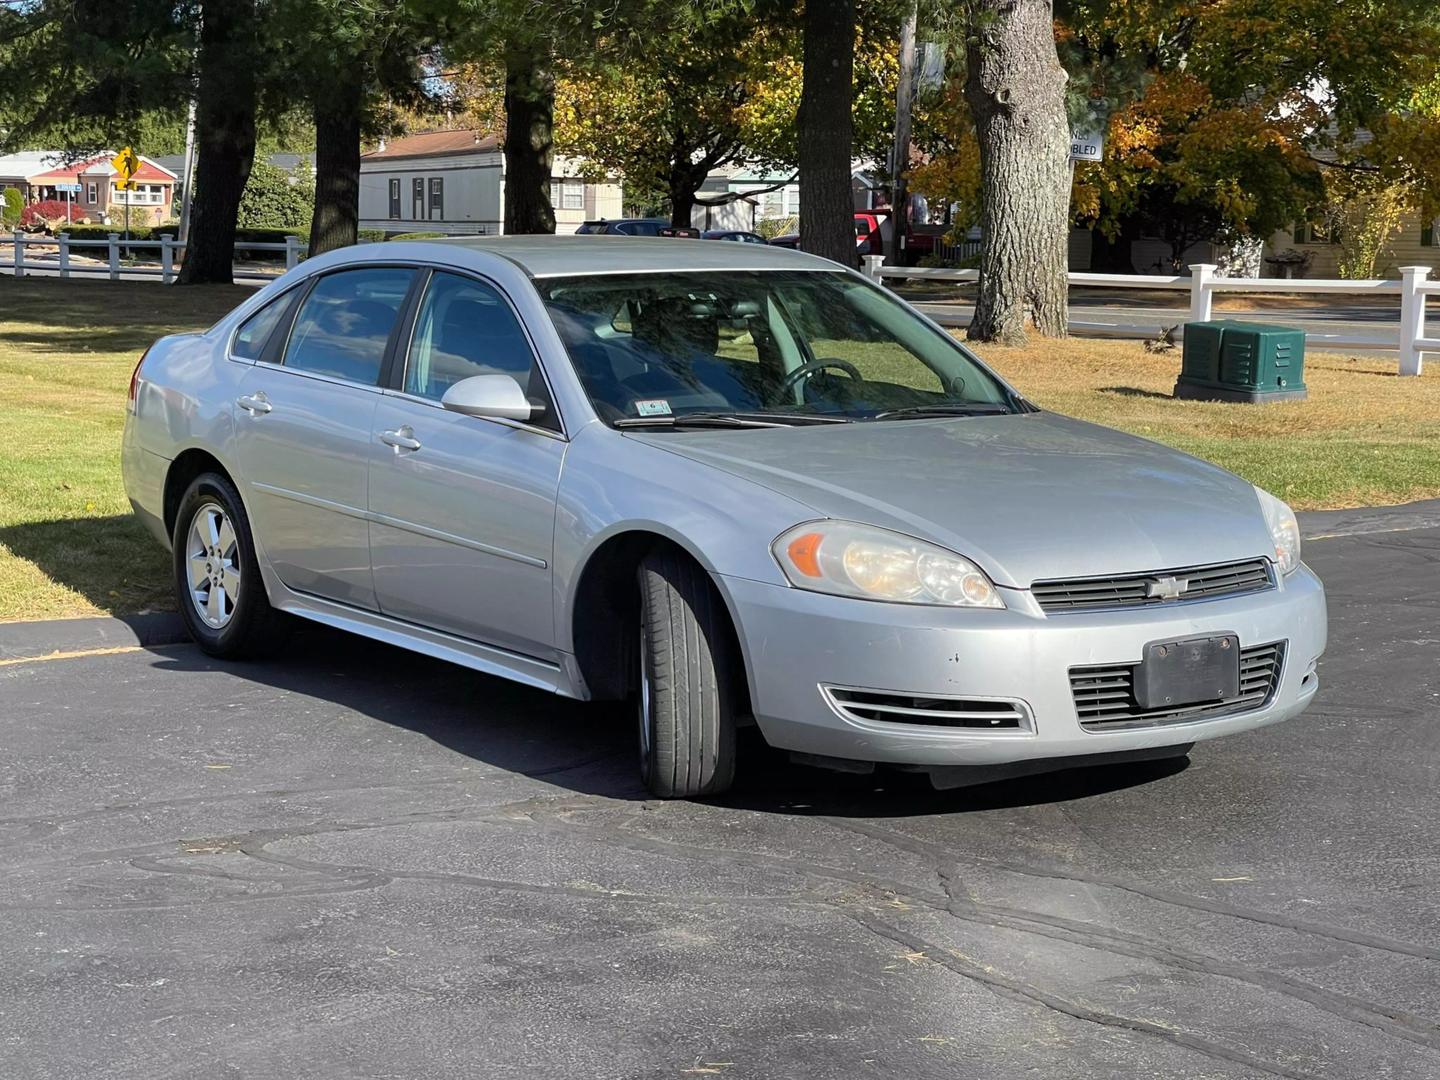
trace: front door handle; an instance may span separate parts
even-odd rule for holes
[[[415,451],[421,448],[421,442],[413,437],[413,430],[407,425],[394,430],[383,431],[380,436],[380,440],[393,448],[397,455],[402,451]]]
[[[236,398],[236,404],[254,416],[270,412],[273,407],[262,390],[253,396],[247,395]]]

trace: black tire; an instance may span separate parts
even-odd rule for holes
[[[172,532],[173,563],[177,605],[193,639],[209,655],[229,659],[242,659],[266,655],[280,646],[289,632],[289,619],[270,605],[258,566],[248,517],[235,486],[223,475],[208,472],[194,479],[179,503]],[[224,564],[238,566],[240,580],[223,626],[211,626],[202,613],[190,582],[191,531],[202,509],[217,507],[231,526],[234,542],[218,556],[228,556]],[[205,553],[200,557],[209,559],[219,576],[222,558]]]
[[[660,550],[646,557],[639,566],[640,610],[639,688],[637,693],[642,777],[652,794],[665,798],[685,798],[720,794],[732,785],[736,761],[736,679],[740,673],[736,645],[721,598],[703,568],[678,550]]]

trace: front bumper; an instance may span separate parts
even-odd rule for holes
[[[1243,596],[1136,609],[1044,615],[1026,590],[1001,590],[1010,609],[974,611],[878,603],[831,596],[739,578],[720,578],[736,618],[757,722],[770,745],[806,755],[912,765],[990,765],[1176,746],[1281,722],[1305,710],[1318,688],[1315,666],[1327,643],[1327,618],[1323,585],[1306,566],[1271,590]],[[1078,720],[1068,672],[1075,666],[1138,663],[1148,642],[1225,632],[1238,634],[1242,647],[1284,641],[1284,665],[1268,704],[1247,713],[1123,730],[1086,730]],[[857,723],[832,708],[821,688],[824,684],[907,695],[1015,700],[1024,704],[1032,720],[1027,731],[969,730],[901,723]]]

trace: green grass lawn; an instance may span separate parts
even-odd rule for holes
[[[155,283],[106,283],[0,277],[0,418],[8,440],[0,459],[0,620],[66,617],[171,607],[167,558],[130,516],[120,479],[119,448],[129,376],[145,347],[161,334],[205,328],[250,293],[245,287],[165,287]],[[1440,495],[1440,362],[1421,379],[1398,379],[1394,359],[1314,355],[1306,365],[1311,400],[1263,407],[1175,401],[1168,396],[1178,369],[1179,353],[1151,356],[1138,343],[1075,340],[1016,349],[982,348],[983,355],[1040,405],[1135,432],[1210,459],[1306,508],[1392,503]]]
[[[63,617],[171,606],[166,555],[131,517],[120,476],[119,451],[129,377],[142,352],[158,335],[205,328],[252,292],[244,287],[167,288],[156,283],[102,283],[0,277],[0,415],[8,444],[0,455],[0,620]]]

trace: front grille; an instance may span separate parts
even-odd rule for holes
[[[993,731],[1030,731],[1031,727],[1028,711],[1020,702],[1005,700],[918,696],[829,686],[823,686],[822,691],[835,710],[847,718],[865,722]]]
[[[1283,641],[1241,649],[1240,694],[1230,701],[1202,703],[1166,709],[1144,710],[1139,706],[1134,693],[1134,680],[1137,663],[1078,667],[1070,669],[1070,684],[1081,728],[1094,731],[1159,726],[1227,716],[1256,710],[1268,704],[1278,686],[1286,647]]]
[[[1094,609],[1152,605],[1199,599],[1238,595],[1266,590],[1273,586],[1268,561],[1262,557],[1246,561],[1118,576],[1035,582],[1030,590],[1046,613]],[[1162,587],[1172,578],[1187,583],[1180,595],[1172,595]]]

